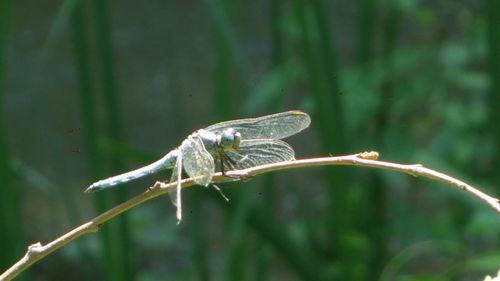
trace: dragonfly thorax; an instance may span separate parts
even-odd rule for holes
[[[234,150],[232,151],[238,150],[240,145],[241,139],[241,135],[239,132],[232,128],[227,128],[229,129],[224,130],[220,136],[219,145],[225,150]]]

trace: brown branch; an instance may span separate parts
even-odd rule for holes
[[[335,165],[345,165],[364,166],[392,170],[409,174],[415,176],[421,176],[437,180],[454,186],[469,193],[478,198],[500,213],[500,205],[499,200],[464,182],[447,175],[425,167],[419,164],[400,164],[376,160],[378,157],[378,152],[365,152],[346,156],[315,158],[275,163],[240,170],[230,171],[223,175],[219,173],[214,174],[213,179],[214,182],[221,182],[230,180],[250,178],[257,175],[273,171],[294,168],[314,166]],[[115,207],[70,231],[44,246],[39,242],[30,245],[25,255],[15,264],[0,275],[0,281],[10,280],[39,260],[75,239],[85,234],[98,231],[100,225],[114,217],[148,200],[169,192],[175,189],[176,182],[168,183],[156,182],[153,187],[131,199]],[[194,179],[191,178],[180,181],[183,188],[195,185]]]

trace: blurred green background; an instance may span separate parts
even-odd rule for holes
[[[369,150],[379,151],[383,160],[405,163],[420,163],[466,181],[497,197],[500,193],[500,125],[500,0],[465,1],[373,0],[343,1],[297,0],[244,1],[213,0],[197,1],[24,1],[0,0],[0,272],[7,268],[24,254],[26,246],[36,241],[47,242],[109,208],[143,191],[157,179],[169,179],[167,172],[95,194],[83,194],[83,190],[93,181],[150,163],[179,144],[188,133],[219,121],[267,114],[301,108],[312,116],[312,127],[288,140],[301,158],[348,154]],[[213,188],[194,187],[184,190],[184,220],[176,226],[175,212],[167,195],[148,202],[112,220],[97,234],[87,235],[45,258],[19,276],[18,280],[363,280],[478,280],[500,269],[500,227],[498,215],[472,196],[444,184],[387,171],[356,167],[329,166],[281,171],[247,181],[221,185],[231,201],[226,203]]]

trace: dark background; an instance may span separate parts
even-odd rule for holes
[[[249,1],[206,0],[202,1],[16,1],[0,0],[0,272],[7,268],[23,255],[27,245],[37,241],[46,243],[109,208],[143,191],[157,179],[169,179],[167,172],[95,194],[82,193],[92,181],[150,163],[179,144],[192,131],[220,121],[300,109],[312,115],[312,127],[289,139],[299,158],[349,154],[369,150],[379,151],[383,160],[405,163],[420,163],[470,183],[495,196],[500,196],[499,150],[500,134],[500,2],[495,0],[469,1],[368,0],[350,1],[293,0]],[[446,184],[393,172],[350,166],[327,166],[280,171],[242,182],[221,185],[231,201],[226,203],[213,188],[194,187],[184,190],[184,219],[178,227],[168,195],[137,207],[105,224],[99,233],[86,235],[45,258],[20,275],[20,280],[480,280],[487,274],[495,274],[500,266],[500,227],[498,214],[468,194]]]

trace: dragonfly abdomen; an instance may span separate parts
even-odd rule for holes
[[[157,172],[161,170],[168,169],[172,168],[177,158],[178,152],[178,148],[170,152],[162,158],[148,165],[138,169],[134,170],[128,172],[95,182],[86,189],[85,192],[92,192],[131,181],[140,178]]]

